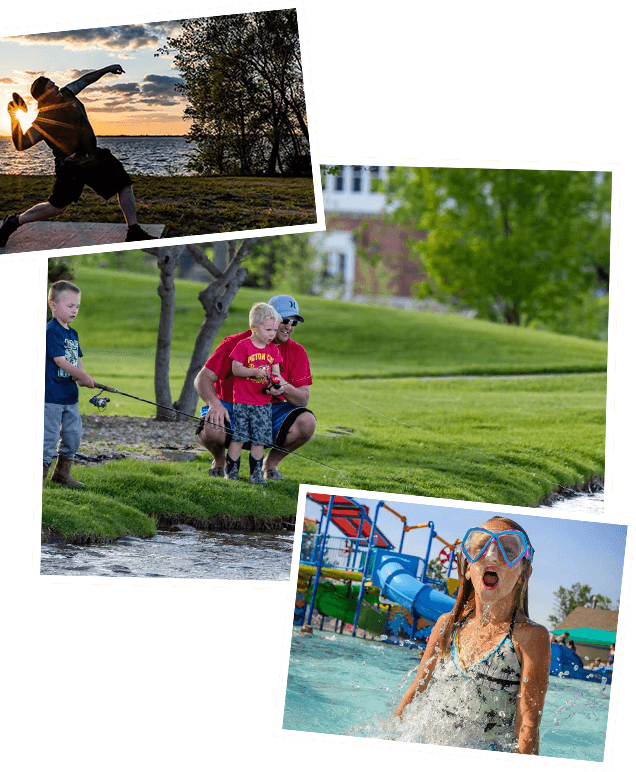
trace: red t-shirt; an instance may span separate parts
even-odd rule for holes
[[[250,338],[243,338],[236,346],[230,354],[230,359],[235,360],[247,368],[262,369],[271,375],[273,366],[282,362],[282,358],[277,346],[271,343],[262,348],[256,347]],[[271,395],[262,393],[264,383],[254,378],[234,377],[232,402],[250,405],[265,405],[270,403],[272,399]]]
[[[233,392],[234,378],[231,368],[231,354],[239,341],[251,337],[251,330],[226,337],[219,345],[205,364],[208,369],[216,374],[219,380],[214,383],[215,392],[218,398],[229,402],[233,402]],[[303,346],[289,338],[284,344],[274,344],[282,356],[282,361],[280,365],[280,373],[284,380],[297,387],[311,385],[312,379],[307,354]],[[276,397],[272,401],[277,402],[284,401],[284,398]]]

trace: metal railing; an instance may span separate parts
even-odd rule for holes
[[[326,538],[322,565],[326,567],[361,572],[364,565],[368,549],[368,539],[364,538],[358,539],[329,536],[307,533],[303,533],[301,547],[300,562],[309,565],[316,565],[322,544],[322,540]]]

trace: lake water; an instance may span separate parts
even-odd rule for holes
[[[98,146],[109,149],[119,159],[130,174],[165,176],[191,174],[186,167],[188,159],[194,153],[196,146],[186,143],[184,136],[144,136],[140,137],[98,137]],[[45,174],[52,174],[54,169],[52,153],[43,141],[26,151],[16,152],[10,137],[0,137],[0,169],[2,174],[22,174],[26,175]]]

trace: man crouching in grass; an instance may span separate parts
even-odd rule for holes
[[[263,476],[267,482],[283,479],[278,467],[287,454],[299,448],[311,439],[316,429],[316,417],[307,407],[312,379],[307,355],[304,347],[290,339],[297,324],[306,321],[300,314],[296,300],[288,295],[279,295],[269,299],[269,305],[273,306],[282,318],[273,343],[277,345],[283,358],[280,368],[280,387],[272,392],[272,447],[263,463]],[[214,458],[209,474],[213,477],[223,477],[226,464],[226,450],[231,440],[234,380],[230,355],[240,340],[251,335],[251,329],[241,333],[226,337],[213,353],[195,379],[195,389],[206,404],[201,409],[201,421],[197,433],[201,442]],[[246,443],[243,449],[249,449],[251,443]]]

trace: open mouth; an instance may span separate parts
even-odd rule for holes
[[[498,574],[494,571],[489,570],[484,573],[482,579],[483,585],[488,588],[492,589],[497,586],[498,582]]]

